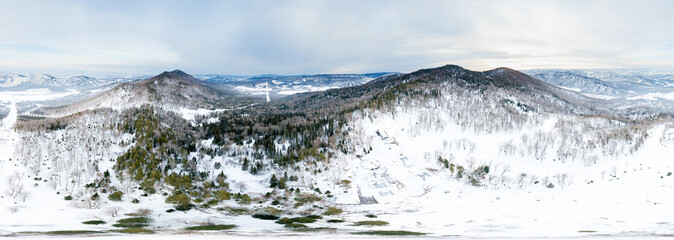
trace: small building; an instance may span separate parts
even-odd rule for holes
[[[361,204],[378,204],[377,200],[373,197],[375,196],[363,196],[361,193],[361,191],[359,187],[358,189],[358,195],[360,203]]]
[[[347,193],[343,194],[336,194],[334,203],[336,204],[343,205],[356,205],[361,204],[358,194],[352,193],[350,194]]]

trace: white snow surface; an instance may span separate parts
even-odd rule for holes
[[[9,159],[14,153],[14,141],[17,139],[16,134],[12,129],[17,119],[17,114],[16,103],[12,102],[9,106],[10,110],[9,114],[5,118],[0,121],[0,167],[4,166]]]
[[[0,102],[14,102],[37,101],[42,101],[58,99],[77,94],[80,92],[76,90],[70,89],[63,92],[54,92],[47,88],[36,88],[32,89],[28,89],[20,91],[0,91]]]
[[[599,94],[583,93],[579,93],[581,94],[590,97],[598,99],[609,100],[615,99],[619,98],[619,97],[604,95]]]
[[[422,116],[424,111],[414,114],[405,114],[405,110],[398,109],[395,114],[374,114],[359,120],[362,129],[356,131],[373,150],[360,159],[352,158],[330,166],[338,172],[330,172],[325,177],[332,180],[330,174],[337,174],[339,178],[351,179],[354,183],[349,192],[360,188],[364,196],[374,196],[380,204],[364,205],[343,205],[350,212],[368,212],[390,221],[389,229],[401,229],[439,234],[481,238],[504,237],[522,238],[547,236],[556,237],[590,236],[584,231],[593,231],[614,236],[625,234],[671,234],[674,226],[670,214],[674,209],[674,199],[670,198],[674,182],[674,176],[668,176],[673,169],[671,159],[674,155],[671,126],[660,125],[649,130],[649,136],[642,148],[631,155],[620,154],[602,157],[595,163],[587,163],[578,159],[562,162],[554,159],[549,152],[543,161],[525,153],[509,156],[502,153],[504,144],[518,140],[523,134],[549,131],[553,131],[559,119],[550,115],[539,124],[528,126],[522,130],[509,133],[475,134],[464,130],[459,126],[448,124],[442,129],[419,129],[418,125],[423,124],[417,117]],[[484,180],[483,187],[474,187],[444,171],[436,161],[438,154],[469,169],[484,165],[490,166],[491,170]],[[557,186],[553,188],[543,187],[545,179]],[[374,134],[376,130],[387,135],[386,139]],[[346,219],[355,220],[361,217],[351,215]],[[363,162],[378,162],[368,166]],[[331,181],[325,181],[325,187],[329,187]],[[542,183],[533,184],[535,178]]]
[[[196,116],[207,116],[211,114],[211,113],[215,113],[224,111],[227,109],[216,109],[214,110],[201,108],[195,109],[181,108],[175,112],[179,113],[185,120],[192,121],[194,121]]]
[[[559,86],[560,88],[571,91],[576,92],[581,92],[582,90],[583,89],[577,88],[573,88],[569,87]]]
[[[444,103],[435,102],[395,107],[391,112],[369,111],[356,112],[349,126],[352,135],[351,146],[358,154],[338,154],[328,162],[319,162],[315,168],[325,170],[314,174],[304,164],[291,173],[301,176],[292,186],[307,189],[320,188],[323,192],[330,190],[336,197],[325,199],[346,211],[335,218],[346,219],[347,223],[331,224],[320,221],[309,225],[313,227],[338,227],[336,234],[318,233],[318,238],[364,238],[347,234],[351,231],[378,230],[403,230],[423,232],[435,237],[508,239],[533,238],[645,238],[674,235],[674,222],[670,214],[674,211],[673,187],[674,123],[658,123],[640,130],[623,129],[624,124],[611,120],[547,114],[530,115],[521,127],[477,131],[452,120],[457,112],[447,105],[462,105],[446,98]],[[144,198],[134,182],[122,181],[113,173],[112,184],[125,192],[124,202],[111,202],[103,195],[98,207],[85,200],[91,193],[81,186],[106,170],[114,173],[112,160],[133,143],[133,136],[109,130],[104,116],[87,116],[65,129],[51,132],[17,132],[13,128],[17,118],[16,105],[11,103],[10,112],[0,126],[0,236],[27,231],[79,230],[110,230],[115,221],[142,208],[151,210],[152,228],[161,232],[153,237],[108,235],[95,238],[185,238],[182,231],[184,227],[206,223],[237,224],[238,228],[229,232],[196,234],[186,237],[209,239],[225,236],[237,239],[260,238],[314,238],[313,233],[289,233],[282,225],[245,216],[232,216],[214,209],[166,213],[170,206],[159,193]],[[253,175],[242,169],[237,159],[226,155],[211,157],[194,152],[189,156],[200,158],[198,168],[214,176],[221,171],[225,172],[233,192],[263,193],[273,190],[268,187],[272,170]],[[466,176],[483,166],[489,166],[489,173],[478,177],[478,183],[473,184],[465,177],[461,178],[440,163],[438,157],[465,169]],[[352,226],[353,221],[370,220],[365,214],[374,214],[390,225],[377,227]],[[12,176],[18,176],[24,193],[12,197],[7,194]],[[196,115],[206,115],[214,110],[199,109],[195,110],[179,109],[184,119],[193,120]],[[231,145],[228,149],[241,155],[249,154],[252,142],[241,146]],[[82,221],[101,219],[108,222],[102,226],[82,225]],[[377,204],[360,204],[358,195],[376,199]],[[486,126],[499,119],[475,119]],[[335,183],[341,180],[351,180],[348,189]],[[265,203],[244,206],[252,209],[269,206]],[[212,140],[201,141],[201,146],[212,147]],[[110,214],[112,208],[120,208],[118,217]],[[73,195],[74,201],[63,201],[64,195]],[[220,206],[238,206],[231,200]],[[626,135],[635,136],[625,141],[618,137]],[[37,149],[25,149],[28,142]],[[131,204],[131,199],[139,199],[141,203]],[[54,237],[26,236],[34,239]],[[212,167],[220,162],[219,170]]]
[[[639,100],[637,99],[652,100],[663,99],[670,100],[674,100],[674,92],[669,92],[665,93],[649,93],[633,97],[627,98],[630,100]]]

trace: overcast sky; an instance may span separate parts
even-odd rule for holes
[[[503,66],[517,69],[552,68],[674,68],[674,1],[407,1],[382,0],[288,1],[55,1],[0,0],[0,72],[79,72],[96,75],[153,74],[166,70],[181,69],[189,73],[249,74],[354,73],[389,71],[404,72],[447,64],[457,64],[473,70],[485,70]]]

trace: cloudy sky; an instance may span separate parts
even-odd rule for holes
[[[404,72],[447,64],[457,64],[473,70],[484,70],[503,66],[518,69],[547,68],[674,68],[674,1],[407,1],[388,0],[282,1],[58,1],[0,0],[0,72],[81,72],[95,75],[154,74],[165,70],[180,69],[190,73],[246,74],[353,73],[388,71]]]

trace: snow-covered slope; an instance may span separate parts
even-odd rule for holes
[[[104,108],[109,108],[120,110],[136,107],[147,104],[177,111],[183,108],[195,109],[202,108],[210,109],[225,106],[227,100],[233,97],[213,89],[201,85],[197,79],[179,70],[167,72],[145,80],[120,84],[109,90],[100,93],[93,97],[77,103],[58,107],[43,108],[34,112],[54,117],[65,116],[83,111]]]
[[[281,97],[298,93],[321,91],[338,88],[357,86],[368,82],[374,79],[395,73],[369,73],[367,74],[329,74],[307,75],[271,75],[249,76],[209,75],[196,75],[200,80],[211,83],[216,86],[226,86],[233,88],[242,93],[255,95],[264,94],[269,94],[274,98]]]
[[[361,194],[375,199],[380,204],[368,205],[352,204],[344,206],[352,212],[372,213],[391,222],[389,229],[403,229],[449,235],[457,234],[467,238],[500,237],[518,238],[551,236],[562,237],[587,237],[598,234],[616,237],[634,235],[659,235],[670,234],[672,225],[668,212],[674,211],[674,201],[668,196],[674,186],[674,166],[671,162],[674,127],[670,122],[637,127],[605,119],[562,116],[554,114],[535,115],[521,127],[492,132],[478,131],[456,123],[452,105],[461,103],[437,102],[413,106],[400,106],[389,112],[364,112],[355,116],[353,135],[360,149],[364,149],[362,157],[345,156],[328,167],[336,170],[321,175],[321,189],[329,187],[336,179],[350,179],[353,183],[349,191],[338,196]],[[486,118],[478,121],[492,122]]]
[[[353,212],[372,213],[391,222],[389,229],[402,229],[468,237],[505,237],[517,238],[551,236],[587,237],[597,233],[618,237],[633,234],[670,234],[672,225],[667,213],[674,210],[674,201],[668,196],[674,186],[674,166],[670,158],[674,153],[674,126],[670,117],[661,121],[627,122],[601,117],[590,117],[558,112],[531,112],[498,104],[502,98],[517,99],[521,104],[533,105],[536,100],[524,98],[518,93],[501,89],[486,91],[463,89],[450,83],[441,88],[442,97],[431,100],[400,99],[393,107],[385,110],[367,110],[354,113],[350,141],[359,152],[353,155],[342,155],[325,168],[331,170],[318,176],[320,188],[340,188],[333,183],[343,180],[351,180],[351,187],[337,195],[337,201]],[[358,199],[358,195],[375,200],[378,204],[359,204],[347,199]]]
[[[246,216],[257,212],[291,217],[325,213],[328,207],[343,208],[344,212],[326,216],[302,229],[345,237],[352,232],[376,230],[402,230],[425,233],[435,237],[496,238],[623,236],[667,236],[674,227],[669,215],[674,209],[670,191],[674,185],[674,167],[669,156],[674,155],[674,121],[666,115],[637,116],[616,111],[602,101],[560,88],[507,68],[476,73],[451,64],[443,67],[380,78],[358,86],[297,95],[278,102],[262,103],[235,110],[185,110],[189,123],[161,105],[211,104],[211,93],[190,82],[182,81],[183,72],[172,72],[137,83],[123,85],[70,111],[103,107],[109,109],[89,111],[63,118],[20,122],[12,129],[17,117],[14,104],[0,128],[0,149],[13,161],[0,162],[0,191],[13,193],[0,198],[0,215],[13,217],[0,219],[0,235],[28,231],[73,230],[110,230],[126,214],[144,214],[154,220],[147,228],[168,233],[185,233],[184,227],[211,224],[237,224],[233,234],[275,236],[292,231],[282,225]],[[158,192],[145,196],[148,187],[142,180],[158,171],[161,175],[180,174],[195,182],[191,188],[179,189],[166,177],[150,186]],[[159,159],[159,163],[135,176],[120,168],[117,161]],[[194,209],[182,213],[165,199],[185,192],[193,196]],[[232,199],[213,201],[211,187],[250,197],[250,202]],[[125,193],[121,202],[109,201],[110,189]],[[367,220],[386,221],[380,226],[358,226],[357,222]],[[271,178],[283,178],[284,188],[273,186]],[[104,220],[100,226],[80,224],[87,220]],[[133,107],[142,103],[152,104],[134,111]],[[206,118],[191,115],[218,113]],[[64,194],[73,197],[74,201],[64,201]],[[262,150],[269,146],[273,155]],[[345,220],[335,224],[326,220]]]
[[[627,91],[619,88],[615,83],[607,82],[597,78],[587,76],[582,72],[575,70],[562,70],[554,71],[537,70],[525,71],[527,73],[534,77],[552,84],[569,88],[578,89],[579,92],[612,96],[620,96],[625,95]]]
[[[610,70],[592,69],[564,70],[542,69],[540,70],[528,70],[524,72],[541,80],[557,85],[565,87],[578,89],[584,93],[603,95],[617,97],[631,97],[653,92],[674,92],[674,73],[665,71],[664,72],[658,71],[621,69]]]
[[[54,76],[46,74],[30,74],[0,73],[0,108],[8,103],[13,102],[17,103],[17,108],[20,115],[33,115],[32,111],[42,107],[50,107],[67,105],[90,98],[101,92],[109,90],[118,84],[133,81],[140,78],[133,77],[123,78],[100,78],[81,75],[75,76]]]
[[[141,77],[117,78],[101,78],[82,75],[70,76],[54,76],[47,74],[35,74],[31,73],[27,74],[7,73],[0,73],[0,88],[18,88],[22,86],[33,86],[52,87],[69,88],[84,89],[98,87],[118,83],[125,82],[140,78]]]

